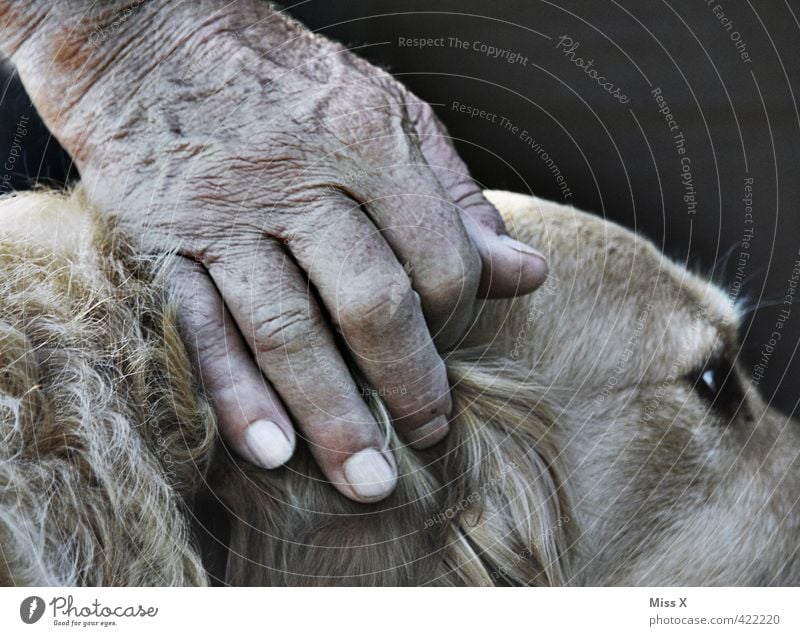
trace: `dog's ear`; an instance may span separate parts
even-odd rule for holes
[[[44,393],[39,386],[39,369],[31,348],[24,334],[7,323],[0,321],[0,438],[3,442],[0,446],[0,586],[40,584],[43,580],[35,555],[30,553],[31,540],[35,535],[35,517],[28,517],[24,511],[35,506],[29,497],[31,486],[15,460],[28,448],[36,448],[36,427],[50,428],[52,424]],[[14,499],[7,501],[4,493],[12,495]]]
[[[307,448],[301,444],[289,464],[279,470],[267,471],[231,457],[223,450],[211,477],[214,492],[228,511],[230,525],[226,582],[233,585],[346,585],[393,586],[418,585],[435,581],[441,567],[442,551],[447,542],[448,526],[425,526],[425,521],[444,508],[446,495],[438,479],[430,469],[431,455],[411,453],[397,444],[394,449],[401,478],[395,491],[383,502],[367,505],[348,500],[326,482]]]
[[[135,250],[124,249],[125,239],[103,235],[107,231],[94,223],[91,211],[71,196],[29,194],[0,201],[0,215],[13,203],[17,211],[43,214],[49,210],[64,223],[71,219],[90,230],[77,247],[66,240],[58,252],[34,240],[19,240],[12,232],[0,238],[0,339],[0,560],[0,582],[18,585],[202,585],[207,580],[200,559],[191,544],[182,502],[197,482],[214,432],[213,419],[193,382],[165,295],[150,275],[151,267],[139,267],[129,259]],[[57,236],[56,225],[39,228],[43,235]]]
[[[564,580],[563,560],[567,551],[569,527],[568,500],[561,479],[561,468],[549,432],[556,419],[554,410],[543,398],[544,388],[538,384],[534,373],[504,356],[495,356],[480,349],[463,353],[449,361],[450,373],[458,419],[453,428],[461,439],[446,460],[446,471],[450,476],[466,469],[474,473],[465,482],[472,490],[460,493],[461,501],[478,500],[459,520],[459,528],[480,558],[493,584],[532,585],[561,585]]]
[[[307,450],[301,447],[286,468],[268,472],[229,458],[220,463],[210,481],[231,516],[227,582],[234,585],[310,585],[555,584],[563,580],[558,559],[565,551],[565,503],[546,430],[553,420],[550,410],[536,398],[538,390],[511,362],[467,352],[454,355],[449,362],[455,405],[452,431],[445,442],[424,452],[415,452],[392,440],[401,475],[396,491],[382,503],[366,505],[348,501],[325,482]],[[376,417],[386,417],[385,410],[376,409]]]

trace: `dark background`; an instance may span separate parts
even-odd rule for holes
[[[762,308],[745,314],[742,355],[749,366],[761,361],[782,308],[792,309],[779,343],[770,356],[760,386],[767,399],[789,413],[797,409],[800,384],[800,306],[781,305],[800,246],[800,117],[797,97],[800,93],[800,1],[796,0],[582,0],[510,0],[499,2],[471,0],[310,0],[285,7],[310,28],[353,47],[360,54],[388,69],[421,97],[434,104],[477,180],[486,187],[516,190],[567,202],[621,223],[653,239],[670,257],[713,279],[748,308],[761,303]],[[26,187],[37,174],[51,180],[63,179],[69,160],[50,142],[44,129],[30,126],[23,170],[14,175],[14,188]],[[697,206],[692,216],[684,200],[681,167],[672,137],[651,91],[659,87],[685,137]],[[24,100],[13,80],[0,79],[0,139],[0,157],[6,157]],[[594,67],[631,99],[626,105],[613,98],[555,47],[562,34],[579,43],[574,55],[594,61]],[[453,101],[495,112],[520,128],[516,134],[498,125],[453,111]],[[550,155],[562,174],[572,196],[566,199],[546,162],[519,137],[523,128]],[[527,61],[513,64],[471,49],[475,41],[517,53]],[[415,48],[399,46],[398,38],[446,38],[444,47]],[[745,225],[744,179],[753,178],[753,224]],[[748,251],[740,294],[734,288],[741,251]],[[469,42],[467,50],[449,45],[450,37]],[[746,227],[754,232],[748,249],[741,244]]]

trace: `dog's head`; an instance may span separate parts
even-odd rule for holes
[[[215,421],[192,379],[186,355],[176,337],[173,312],[146,264],[77,199],[31,195],[0,204],[5,221],[0,236],[0,436],[7,440],[0,472],[1,580],[35,583],[157,584],[199,581],[199,559],[185,536],[193,517],[195,538],[208,546],[205,567],[230,583],[291,584],[797,584],[800,580],[798,557],[800,470],[798,424],[768,407],[737,363],[737,311],[724,293],[664,258],[650,243],[616,226],[570,208],[519,195],[490,193],[515,235],[547,252],[552,274],[543,288],[526,298],[485,302],[462,348],[447,355],[455,404],[453,428],[445,443],[418,453],[393,440],[401,475],[396,493],[382,503],[366,506],[343,499],[325,481],[302,446],[287,468],[267,472],[232,457],[223,446],[208,450]],[[62,483],[59,493],[35,484]],[[376,417],[388,419],[380,403],[375,402]]]
[[[497,338],[510,357],[520,359],[542,388],[542,399],[558,407],[553,431],[579,536],[569,553],[571,580],[587,584],[716,585],[797,584],[800,580],[800,504],[800,424],[765,404],[739,360],[738,313],[727,294],[664,257],[650,242],[609,222],[562,205],[498,191],[490,196],[522,239],[546,251],[553,274],[544,288],[526,299],[491,303],[482,319],[475,341]]]

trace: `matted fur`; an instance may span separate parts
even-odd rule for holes
[[[212,416],[205,402],[197,397],[186,357],[174,326],[174,316],[159,287],[153,283],[153,263],[140,259],[89,211],[81,199],[39,194],[7,201],[3,207],[5,230],[0,232],[0,522],[0,583],[22,585],[153,585],[202,584],[206,579],[200,559],[191,545],[186,514],[187,497],[198,487],[212,439]],[[15,234],[11,230],[12,217],[20,220]]]
[[[175,327],[174,310],[160,283],[170,264],[141,257],[125,238],[97,218],[79,195],[38,194],[19,195],[0,204],[0,583],[23,585],[193,585],[219,580],[229,584],[318,585],[796,584],[798,580],[798,437],[795,424],[771,410],[750,390],[736,417],[727,416],[700,397],[687,380],[713,349],[735,340],[736,313],[722,294],[662,257],[652,246],[622,229],[569,208],[518,195],[491,193],[516,235],[548,250],[553,275],[544,289],[524,299],[485,302],[465,349],[448,356],[455,407],[452,431],[445,442],[425,452],[413,452],[392,439],[401,475],[397,489],[386,501],[370,506],[347,501],[325,482],[303,445],[287,467],[270,473],[233,458],[216,440],[215,418],[195,380]],[[388,421],[381,403],[371,405],[379,420]]]

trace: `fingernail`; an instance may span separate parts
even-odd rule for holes
[[[256,463],[267,469],[277,468],[287,462],[293,454],[293,445],[281,429],[274,422],[267,420],[260,420],[251,424],[244,433],[244,443],[247,449],[251,454]]]
[[[355,454],[344,463],[343,468],[345,478],[356,495],[363,500],[375,500],[383,498],[393,490],[397,481],[397,476],[395,470],[380,451],[373,449],[365,449]]]
[[[546,260],[544,255],[540,252],[532,247],[515,239],[507,235],[498,236],[505,245],[518,252],[540,258]]]
[[[443,439],[449,433],[449,424],[446,416],[442,415],[435,418],[429,422],[409,432],[406,436],[407,442],[416,449],[424,449],[434,445]]]

